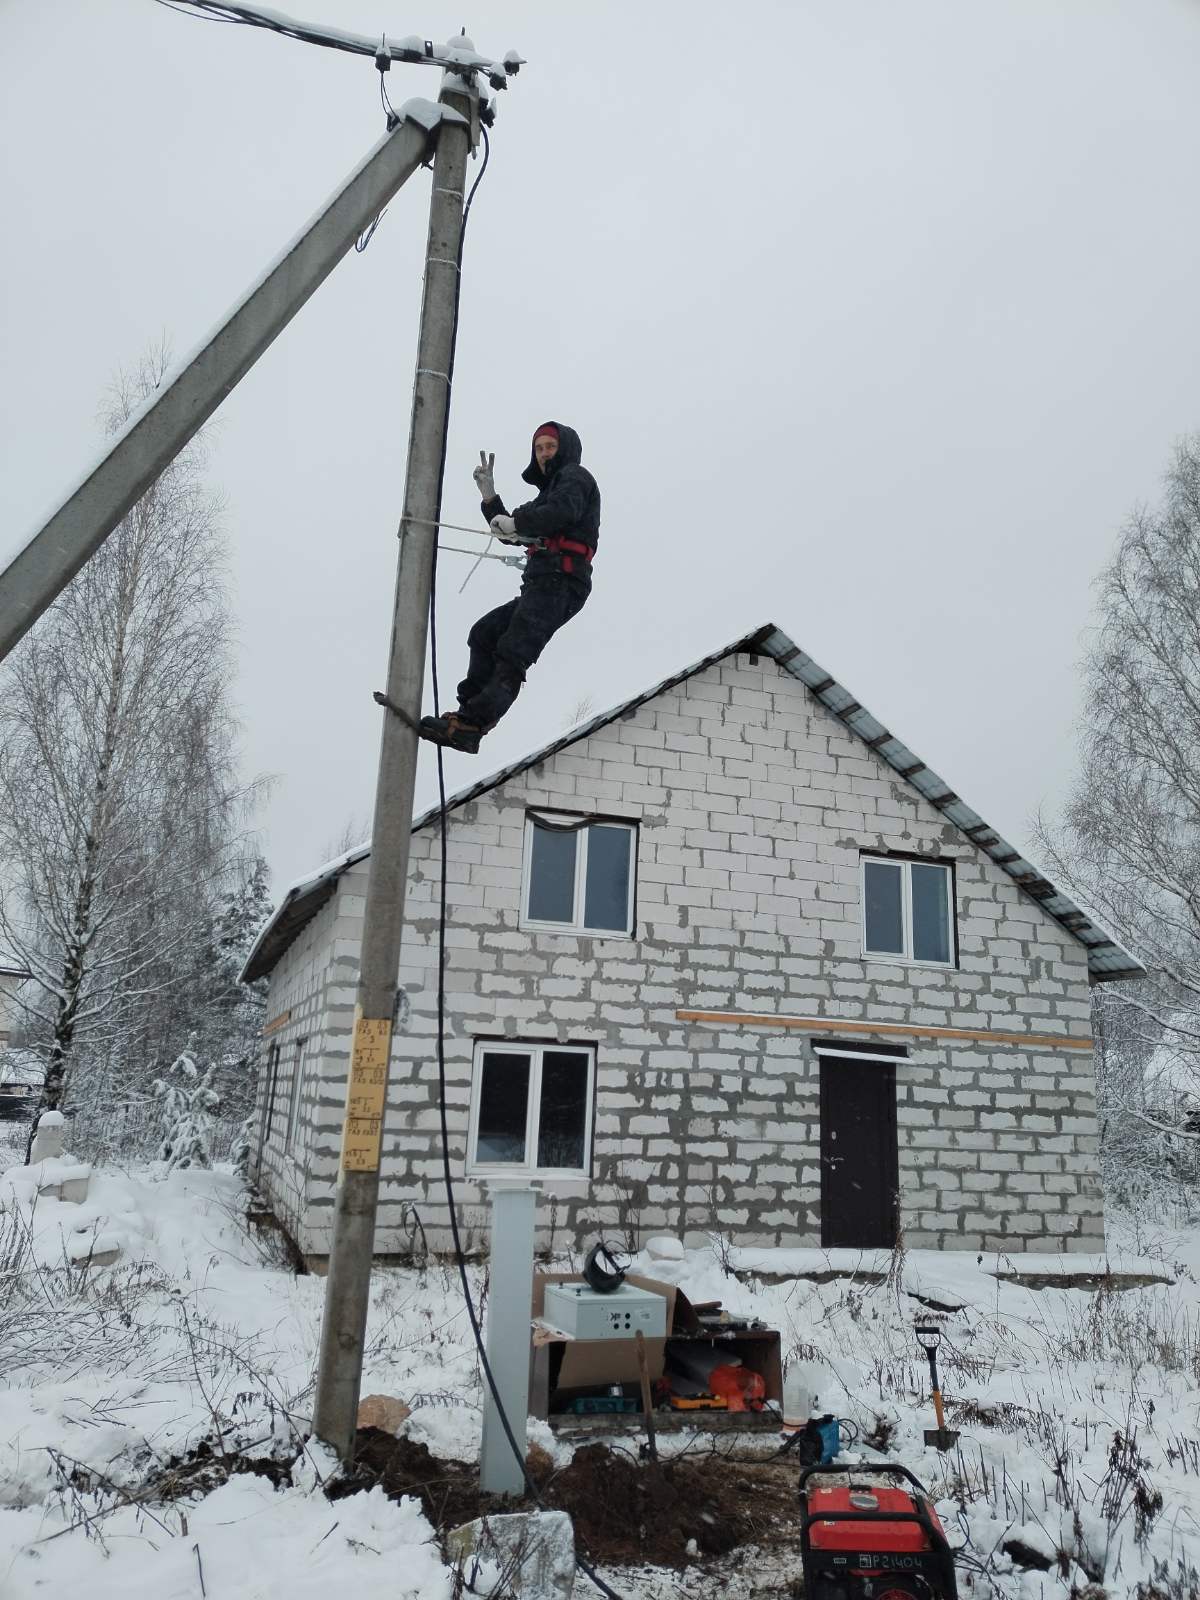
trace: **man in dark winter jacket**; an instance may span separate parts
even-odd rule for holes
[[[591,590],[591,563],[597,545],[600,519],[600,493],[593,477],[581,464],[581,441],[573,428],[549,421],[535,431],[530,462],[521,477],[539,490],[535,499],[509,513],[495,490],[493,475],[494,457],[483,454],[473,475],[482,495],[482,510],[494,534],[506,543],[525,545],[529,553],[519,597],[479,618],[468,634],[469,660],[467,675],[458,687],[458,712],[421,719],[421,737],[469,753],[477,753],[480,740],[511,707],[531,667],[553,635],[582,608]]]

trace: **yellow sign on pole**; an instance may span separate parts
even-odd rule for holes
[[[368,1019],[360,1017],[355,1021],[341,1157],[341,1171],[374,1172],[379,1171],[392,1024],[390,1019]]]

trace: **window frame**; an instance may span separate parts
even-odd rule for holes
[[[474,1046],[470,1095],[465,1172],[468,1177],[517,1177],[590,1181],[592,1174],[596,1096],[597,1053],[595,1045],[547,1040],[477,1039]],[[539,1131],[543,1055],[548,1052],[573,1052],[587,1057],[587,1092],[584,1111],[584,1149],[582,1166],[576,1168],[551,1168],[538,1166],[536,1160]],[[526,1160],[522,1162],[480,1162],[477,1153],[482,1076],[485,1056],[496,1054],[529,1056],[530,1066],[525,1131]]]
[[[284,1145],[286,1151],[295,1159],[298,1152],[298,1137],[300,1129],[300,1112],[304,1075],[307,1059],[307,1037],[295,1040],[295,1056],[289,1092],[288,1112]]]
[[[916,965],[945,971],[958,969],[958,943],[956,893],[956,877],[953,861],[920,856],[868,853],[860,855],[860,939],[864,959],[902,965]],[[948,880],[946,899],[946,925],[949,960],[941,961],[913,954],[912,866],[934,867],[944,872]],[[866,872],[870,864],[893,866],[901,869],[901,906],[903,951],[899,953],[871,950],[867,942],[867,895]]]
[[[271,1040],[268,1047],[264,1091],[264,1131],[267,1138],[273,1133],[277,1099],[281,1048],[279,1040]]]
[[[608,939],[634,940],[637,914],[636,898],[639,825],[630,819],[585,813],[567,812],[539,807],[526,810],[522,861],[519,926],[523,930]],[[572,921],[567,923],[531,918],[528,910],[532,885],[533,838],[537,827],[536,816],[577,820],[582,825],[572,830],[579,841],[576,852]],[[631,835],[627,889],[627,927],[623,930],[588,927],[582,920],[586,901],[588,836],[593,826],[621,828]]]
[[[273,1137],[281,1050],[279,1040],[273,1039],[269,1044],[267,1052],[262,1119],[260,1125],[256,1164],[256,1174],[260,1177],[264,1154]]]

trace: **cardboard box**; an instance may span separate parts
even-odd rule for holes
[[[634,1339],[583,1341],[549,1335],[537,1348],[558,1350],[562,1355],[552,1362],[551,1384],[560,1389],[591,1389],[611,1383],[638,1383],[640,1376],[636,1343]],[[675,1286],[629,1273],[624,1280],[634,1286],[662,1295],[667,1300],[666,1323],[668,1330],[674,1330],[678,1292]],[[546,1285],[553,1283],[581,1281],[578,1272],[534,1275],[532,1313],[535,1322],[543,1317]],[[663,1374],[666,1338],[646,1338],[644,1342],[649,1376],[652,1383]]]
[[[718,1350],[740,1358],[745,1368],[761,1375],[764,1380],[766,1401],[782,1405],[782,1371],[779,1331],[764,1329],[740,1331],[728,1336],[714,1337],[706,1332],[690,1335],[683,1339],[673,1337],[667,1341],[667,1353],[673,1345],[683,1343],[704,1343],[712,1345]]]
[[[538,1274],[534,1277],[532,1310],[534,1325],[531,1355],[531,1411],[543,1420],[550,1415],[550,1401],[570,1398],[573,1393],[589,1393],[610,1384],[638,1385],[640,1377],[635,1339],[577,1341],[541,1324],[547,1283],[579,1281],[579,1273]],[[687,1296],[675,1286],[629,1273],[626,1282],[661,1295],[667,1300],[667,1338],[644,1339],[650,1384],[663,1375],[668,1344],[679,1341],[707,1343],[740,1358],[746,1367],[764,1376],[767,1400],[782,1403],[782,1377],[779,1332],[767,1329],[716,1334],[702,1326]],[[706,1413],[688,1413],[698,1422]]]

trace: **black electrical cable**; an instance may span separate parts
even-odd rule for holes
[[[539,1489],[530,1472],[503,1405],[487,1355],[479,1320],[471,1295],[458,1222],[449,1149],[445,1046],[445,986],[448,860],[447,811],[443,746],[436,746],[439,803],[440,869],[437,1000],[437,1058],[443,1175],[454,1251],[466,1310],[485,1380],[493,1399],[506,1440],[521,1471],[529,1495],[541,1511],[547,1509]],[[449,420],[457,340],[463,256],[467,223],[474,198],[487,169],[491,147],[487,131],[483,127],[484,161],[465,202],[457,253],[451,349],[448,364],[445,413],[435,515],[436,522],[441,519],[441,496],[447,459]],[[436,615],[437,551],[435,543],[431,580],[429,621],[432,688],[435,715],[440,715]],[[577,1565],[608,1600],[622,1600],[582,1556],[577,1556]]]
[[[385,112],[386,124],[389,131],[401,120],[400,115],[395,109],[387,92],[385,80],[385,66],[379,66],[379,83],[381,103]]]
[[[535,827],[547,832],[568,833],[577,833],[603,819],[596,814],[591,814],[569,822],[557,822],[535,812],[529,812],[530,819]]]
[[[159,4],[169,9],[194,20],[202,20],[212,22],[234,22],[236,18],[221,14],[211,15],[204,12],[189,9],[186,4],[186,0],[182,3],[176,3],[176,0],[156,0]]]
[[[256,12],[248,7],[236,10],[221,5],[219,0],[157,0],[160,4],[198,20],[207,20],[261,28],[295,40],[328,46],[359,54],[366,54],[365,50],[355,43],[329,37],[328,33],[285,18],[271,11]]]
[[[354,246],[356,253],[362,254],[369,245],[388,208],[386,206],[372,221],[356,240]]]
[[[395,110],[387,93],[385,82],[385,74],[388,69],[387,62],[377,58],[380,100],[384,112],[387,130],[391,132],[402,119]],[[362,254],[368,247],[388,208],[385,206],[357,238],[354,246],[356,253]]]
[[[266,8],[258,8],[240,1],[236,5],[218,0],[156,0],[163,6],[195,19],[220,22],[263,29],[294,40],[323,46],[358,55],[377,55],[378,47],[374,43],[337,30],[308,24]],[[406,50],[400,45],[398,59],[415,64],[433,63],[467,78],[477,70],[486,73],[493,88],[504,88],[509,74],[518,68],[505,62],[495,63],[473,54],[474,65],[448,58],[430,46],[419,52]]]

